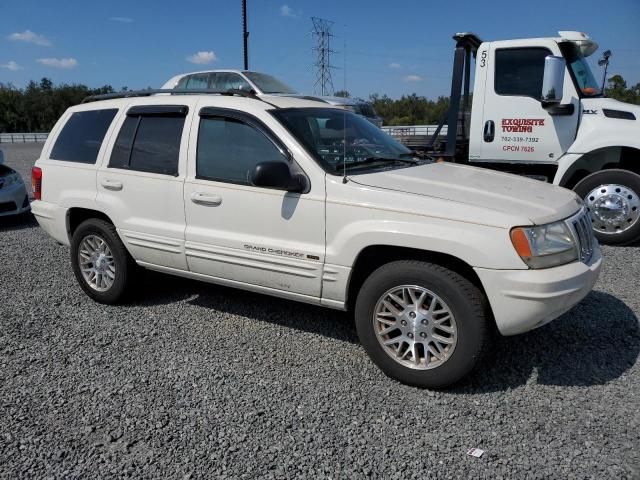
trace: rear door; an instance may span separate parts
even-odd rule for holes
[[[574,103],[574,112],[570,115],[550,115],[540,102],[545,59],[546,55],[560,55],[557,44],[550,42],[538,45],[511,43],[506,48],[500,41],[489,46],[487,58],[479,60],[486,62],[486,87],[484,91],[484,101],[482,130],[474,129],[474,135],[481,135],[481,159],[476,158],[477,150],[473,151],[470,161],[515,161],[531,163],[553,163],[570,147],[576,136],[579,114],[579,103],[569,75],[565,75],[565,82],[563,103]]]
[[[184,252],[184,240],[185,220],[183,198],[188,132],[185,122],[189,109],[188,105],[137,105],[133,104],[120,120],[118,134],[113,136],[111,153],[99,169],[97,177],[97,202],[102,210],[113,220],[123,241],[136,260],[156,265],[187,270]]]

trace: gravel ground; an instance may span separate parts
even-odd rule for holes
[[[139,478],[472,478],[640,478],[640,409],[639,248],[604,248],[605,268],[594,292],[565,316],[527,335],[497,339],[494,349],[477,374],[451,391],[433,392],[403,386],[385,377],[368,359],[358,343],[353,322],[347,314],[268,297],[151,273],[147,274],[136,302],[114,308],[93,303],[77,286],[68,261],[68,249],[51,241],[30,218],[0,223],[0,449],[0,478],[134,477]],[[8,164],[18,168],[26,178],[38,148],[32,145],[4,147]],[[471,446],[487,451],[481,459],[465,454]]]

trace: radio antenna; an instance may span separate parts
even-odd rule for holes
[[[347,70],[346,66],[347,64],[346,57],[347,53],[346,44],[346,25],[344,25],[343,42],[343,94],[347,96]],[[343,113],[343,184],[347,184],[348,180],[346,172],[346,115],[346,108]]]

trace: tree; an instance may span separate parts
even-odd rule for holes
[[[340,91],[336,91],[334,95],[337,97],[349,98],[350,97],[350,93],[346,90],[338,90]]]
[[[627,83],[621,75],[617,74],[610,77],[607,82],[608,86],[604,89],[607,96],[627,103],[640,104],[640,83],[630,88],[627,87]]]

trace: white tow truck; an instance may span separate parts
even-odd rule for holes
[[[412,148],[446,160],[483,166],[507,172],[526,175],[574,190],[583,199],[590,212],[595,233],[601,244],[626,244],[640,240],[640,106],[627,104],[605,97],[585,58],[597,51],[598,45],[583,32],[561,31],[558,37],[483,42],[473,33],[460,33],[453,37],[456,42],[451,89],[450,108],[433,135],[421,142],[411,142]],[[475,60],[474,89],[470,95],[472,56]],[[447,126],[446,135],[440,135]]]

